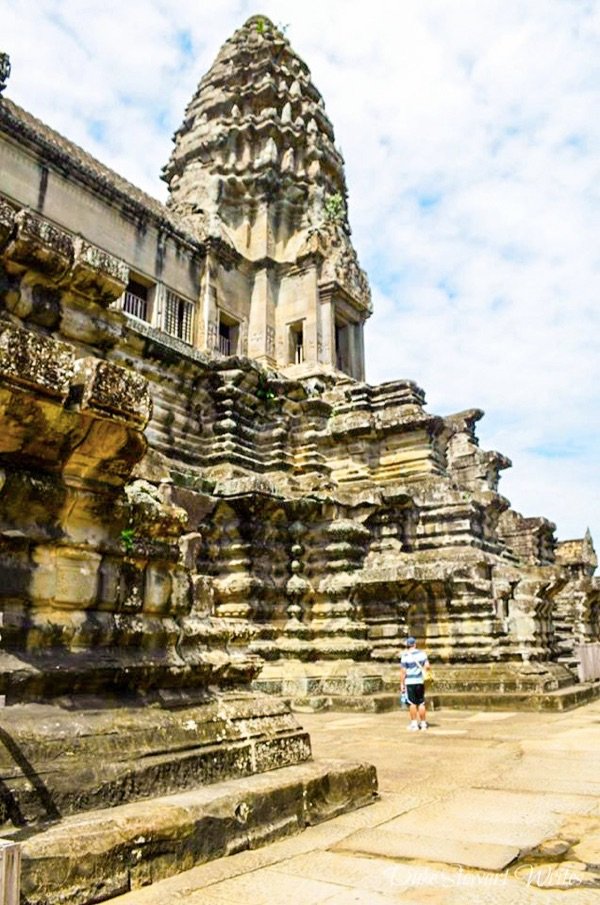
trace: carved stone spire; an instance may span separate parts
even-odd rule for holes
[[[169,205],[176,217],[199,239],[206,242],[207,256],[200,291],[200,347],[212,352],[247,355],[270,367],[290,369],[296,375],[332,369],[364,380],[363,323],[371,312],[369,287],[351,242],[347,211],[347,191],[342,158],[335,146],[333,129],[307,66],[294,52],[284,34],[265,16],[253,16],[225,43],[187,108],[183,123],[174,136],[175,147],[163,175],[169,186]]]
[[[170,206],[184,216],[204,214],[209,220],[217,214],[240,253],[253,258],[272,257],[279,259],[290,259],[290,241],[297,251],[302,241],[298,234],[331,219],[349,235],[346,207],[347,192],[342,158],[335,146],[333,129],[324,109],[322,97],[312,82],[309,69],[291,48],[288,40],[266,16],[253,16],[224,44],[209,72],[204,76],[186,111],[184,122],[174,136],[175,147],[162,177],[169,183]]]

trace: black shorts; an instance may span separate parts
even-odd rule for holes
[[[409,702],[417,706],[422,705],[425,701],[425,688],[424,684],[406,684],[406,692]]]

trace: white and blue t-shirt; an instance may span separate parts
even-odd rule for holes
[[[404,652],[401,656],[401,665],[406,671],[405,681],[406,685],[415,685],[424,683],[424,667],[428,660],[427,654],[417,648]]]

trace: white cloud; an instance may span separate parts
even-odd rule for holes
[[[597,251],[600,222],[600,118],[600,2],[589,0],[375,0],[368,4],[355,0],[267,0],[259,10],[289,28],[289,40],[312,69],[346,159],[354,240],[374,286],[375,312],[367,332],[369,380],[415,378],[427,391],[431,409],[442,413],[478,405],[488,410],[480,429],[482,445],[499,448],[515,461],[502,486],[519,510],[555,519],[563,536],[581,535],[588,522],[600,543],[598,444],[600,440],[600,256]],[[158,175],[170,152],[170,138],[198,81],[224,40],[257,9],[249,2],[180,0],[0,0],[1,41],[14,63],[8,94],[143,188],[165,197]]]

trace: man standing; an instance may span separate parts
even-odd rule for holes
[[[411,636],[406,639],[407,651],[401,655],[401,691],[406,694],[409,705],[410,721],[408,731],[416,731],[429,729],[426,717],[425,692],[425,676],[429,666],[427,654],[417,648],[416,639]]]

